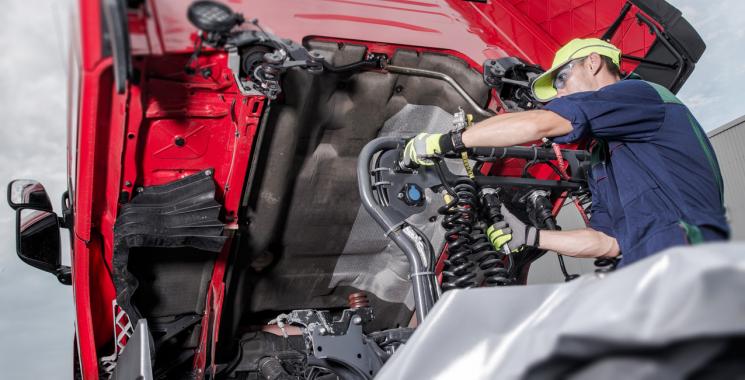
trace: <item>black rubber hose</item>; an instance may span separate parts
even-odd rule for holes
[[[410,273],[413,289],[417,320],[421,322],[432,307],[437,298],[433,291],[437,285],[433,283],[436,279],[433,272],[422,262],[415,243],[402,231],[407,225],[404,217],[391,208],[382,208],[375,199],[372,190],[372,185],[370,175],[370,165],[373,157],[376,153],[399,148],[403,146],[404,140],[394,137],[379,137],[367,143],[358,156],[357,171],[358,188],[363,206],[373,218],[405,254],[410,264]]]

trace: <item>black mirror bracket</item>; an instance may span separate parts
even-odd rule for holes
[[[71,268],[70,266],[61,265],[56,271],[55,274],[59,282],[64,285],[72,285]]]

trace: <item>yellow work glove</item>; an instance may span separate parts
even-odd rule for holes
[[[434,163],[431,158],[435,157],[441,154],[442,150],[440,146],[440,140],[443,134],[437,133],[432,134],[428,133],[420,133],[409,141],[406,145],[403,153],[402,162],[403,166],[410,168],[421,166],[432,166]]]
[[[512,240],[512,230],[508,226],[506,222],[502,221],[492,225],[487,228],[487,236],[492,244],[492,245],[496,251],[501,252],[504,245]]]
[[[494,224],[486,229],[487,235],[494,248],[498,251],[502,251],[503,244],[508,244],[511,253],[515,253],[520,251],[527,247],[536,247],[539,243],[539,230],[531,225],[527,225],[510,212],[503,204],[501,207],[501,213],[504,220]]]

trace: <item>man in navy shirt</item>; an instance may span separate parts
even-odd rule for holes
[[[531,142],[547,137],[558,143],[568,143],[587,138],[595,140],[589,184],[592,200],[590,228],[567,231],[538,230],[523,223],[503,208],[506,222],[487,229],[490,239],[497,249],[507,242],[514,251],[529,245],[575,257],[615,257],[622,253],[621,265],[626,265],[670,247],[708,241],[725,240],[730,236],[723,205],[723,184],[716,156],[704,132],[688,108],[664,87],[640,80],[620,80],[620,49],[600,39],[575,39],[558,51],[551,68],[533,83],[533,92],[537,99],[549,102],[544,109],[498,115],[483,121],[464,131],[455,131],[445,134],[419,134],[407,144],[403,157],[414,165],[432,165],[431,157],[450,151],[461,151],[469,147],[505,147]]]

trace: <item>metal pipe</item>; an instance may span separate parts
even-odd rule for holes
[[[619,15],[616,19],[603,35],[601,38],[602,39],[609,42],[613,37],[622,23],[624,19],[628,13],[631,9],[631,2],[625,2],[627,3],[623,6]]]
[[[415,68],[390,65],[385,65],[384,69],[390,72],[395,73],[408,75],[425,77],[435,79],[443,80],[452,86],[478,114],[487,118],[495,115],[494,113],[479,106],[473,98],[451,77],[442,73],[434,71]]]
[[[370,141],[360,152],[357,165],[357,173],[358,187],[363,206],[374,219],[403,252],[410,264],[409,268],[416,310],[417,319],[420,323],[429,312],[437,298],[436,294],[432,294],[436,287],[433,283],[435,276],[423,262],[414,241],[404,233],[403,229],[408,227],[404,217],[391,208],[382,208],[373,196],[370,175],[370,164],[373,157],[377,152],[398,148],[405,141],[395,137],[382,137]]]

